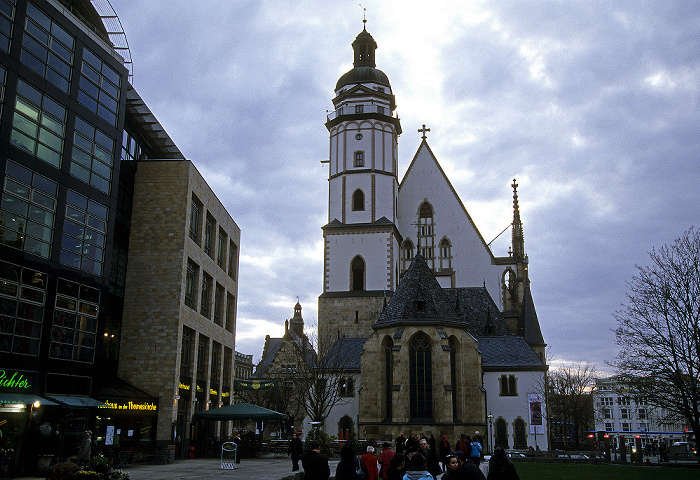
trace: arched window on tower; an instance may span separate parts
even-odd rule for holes
[[[354,167],[364,167],[365,162],[364,161],[364,151],[355,151],[354,154]],[[361,105],[355,107],[357,111],[358,108],[362,109]]]
[[[361,256],[356,256],[351,263],[351,290],[355,291],[359,291],[364,290],[365,268],[365,263]]]
[[[432,419],[433,414],[432,409],[432,372],[430,339],[423,332],[419,332],[411,339],[409,349],[409,373],[410,395],[410,415],[411,419]]]
[[[451,249],[451,242],[445,237],[443,237],[439,244],[439,270],[447,270],[451,269],[451,262],[452,258]]]
[[[435,246],[435,242],[434,219],[433,221],[434,212],[430,203],[426,200],[421,205],[419,209],[418,236],[418,251],[424,258],[430,267],[434,269],[435,267],[435,257],[434,252]]]
[[[413,259],[414,255],[414,246],[413,242],[409,239],[405,239],[402,244],[401,261],[401,275],[405,272]]]
[[[364,194],[362,190],[358,189],[353,193],[352,200],[352,211],[364,211],[365,207]]]

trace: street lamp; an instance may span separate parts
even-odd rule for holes
[[[491,443],[493,431],[493,420],[494,416],[490,412],[487,417],[489,422],[489,441],[490,445],[489,446],[492,453],[494,450],[494,448],[495,440],[493,445]]]

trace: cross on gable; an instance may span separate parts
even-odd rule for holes
[[[426,126],[427,125],[423,124],[421,129],[418,129],[418,133],[422,133],[422,138],[424,141],[427,137],[426,136],[426,132],[430,132],[430,128],[426,128]]]

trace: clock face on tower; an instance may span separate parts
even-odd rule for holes
[[[357,141],[358,140],[361,140],[363,137],[362,133],[357,133],[355,137]]]

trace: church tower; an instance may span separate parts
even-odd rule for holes
[[[402,129],[395,113],[396,103],[388,78],[382,71],[376,68],[375,55],[377,44],[365,27],[352,44],[354,56],[353,68],[339,78],[335,88],[334,111],[328,115],[326,124],[330,137],[328,181],[329,179],[329,222],[323,227],[324,243],[324,272],[323,293],[319,298],[319,339],[321,343],[341,335],[348,337],[368,337],[387,297],[396,287],[400,235],[396,226],[398,195],[398,164],[397,141]]]

